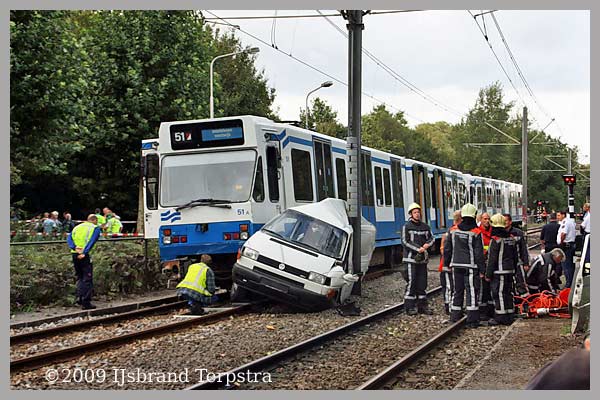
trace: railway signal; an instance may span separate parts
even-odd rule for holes
[[[575,217],[574,216],[574,205],[575,201],[574,192],[574,187],[576,183],[576,178],[574,174],[564,174],[563,176],[562,174],[563,180],[567,186],[568,190],[568,211],[571,218]]]

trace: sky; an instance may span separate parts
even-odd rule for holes
[[[411,127],[423,122],[445,121],[455,124],[475,103],[479,90],[498,80],[502,84],[506,101],[515,101],[515,112],[527,106],[532,128],[543,129],[554,119],[544,132],[580,149],[580,162],[589,163],[590,145],[590,13],[586,10],[496,10],[494,14],[510,50],[530,89],[524,84],[511,60],[491,15],[487,14],[477,19],[507,73],[504,73],[475,21],[467,11],[434,11],[365,15],[363,35],[362,113],[366,114],[383,101],[391,111],[404,111]],[[347,86],[339,82],[347,82],[348,40],[337,28],[347,34],[346,21],[340,16],[309,18],[272,18],[273,16],[318,14],[318,10],[211,10],[203,12],[208,21],[225,22],[213,19],[215,15],[239,27],[248,34],[235,30],[243,45],[260,47],[256,62],[258,68],[263,70],[269,86],[277,89],[274,106],[282,120],[299,120],[300,109],[304,108],[307,94],[325,81],[334,79],[333,86],[321,89],[310,96],[324,99],[338,114],[338,120],[347,125]],[[364,54],[364,49],[392,70],[396,79]],[[407,81],[432,100],[427,100],[401,83],[402,77]],[[267,19],[226,19],[235,16],[269,16]],[[321,71],[320,72],[292,59],[289,54]],[[336,10],[319,10],[324,14],[336,14]],[[225,25],[214,25],[224,30],[233,29]],[[481,10],[470,10],[475,15]]]

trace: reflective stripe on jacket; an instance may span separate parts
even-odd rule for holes
[[[485,270],[485,265],[483,251],[483,243],[479,229],[475,228],[468,231],[464,231],[460,229],[449,232],[444,249],[444,265],[447,267],[455,267],[473,269],[478,269],[482,274]]]
[[[186,288],[197,292],[203,295],[208,296],[213,296],[207,289],[207,272],[209,268],[205,263],[196,263],[191,265],[190,265],[183,281],[180,282],[177,286],[177,288]]]
[[[511,274],[515,272],[517,266],[518,256],[518,252],[516,240],[512,237],[504,238],[494,236],[492,239],[488,256],[486,272],[486,276],[491,279],[494,274]]]
[[[415,257],[420,247],[427,243],[431,246],[435,241],[435,239],[431,232],[430,226],[423,222],[415,223],[410,219],[403,225],[401,233],[402,233],[401,238],[404,251],[402,262],[416,263]]]

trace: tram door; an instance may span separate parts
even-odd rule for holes
[[[376,222],[374,200],[373,171],[372,167],[371,156],[369,152],[363,150],[361,153],[362,168],[361,173],[362,197],[362,216],[375,225]]]
[[[430,206],[429,191],[427,183],[427,175],[426,171],[423,166],[419,166],[413,163],[413,176],[414,196],[415,202],[421,206],[422,221],[428,223],[430,222],[429,208]]]
[[[326,142],[315,140],[313,143],[314,147],[316,184],[317,202],[330,197],[335,197],[333,176],[331,144]]]
[[[447,215],[445,197],[444,195],[445,191],[444,183],[445,181],[443,172],[439,170],[434,170],[432,182],[432,205],[437,215],[437,225],[438,229],[443,229],[447,227]]]

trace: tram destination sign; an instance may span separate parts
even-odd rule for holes
[[[244,137],[243,124],[242,120],[236,119],[235,120],[219,121],[215,121],[196,123],[176,124],[170,126],[171,149],[175,150],[182,150],[202,148],[244,145]]]

